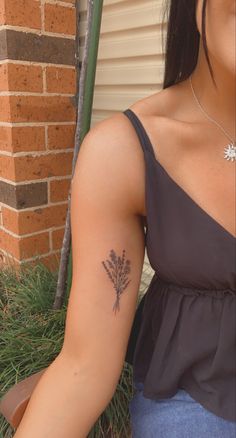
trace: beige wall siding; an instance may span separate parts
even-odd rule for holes
[[[117,111],[122,111],[135,101],[155,92],[162,88],[163,74],[163,60],[161,30],[161,24],[163,13],[163,0],[104,0],[96,77],[92,119],[92,124],[107,117]],[[80,36],[81,40],[80,59],[82,61],[83,49],[83,39],[85,34],[86,18],[86,0],[81,0],[80,5],[81,18],[80,25]]]

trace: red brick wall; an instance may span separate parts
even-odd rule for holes
[[[11,260],[18,265],[26,261],[40,260],[53,269],[58,266],[67,208],[67,199],[72,167],[76,115],[75,104],[76,81],[75,70],[75,9],[74,0],[0,0],[0,262],[4,264]]]

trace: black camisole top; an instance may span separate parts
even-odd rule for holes
[[[181,186],[176,183],[157,159],[149,136],[137,115],[129,108],[123,112],[130,120],[139,138],[144,155],[145,165],[145,185],[146,223],[145,244],[149,261],[155,272],[136,312],[129,340],[127,357],[133,366],[133,380],[144,383],[143,392],[144,397],[155,399],[172,397],[179,388],[183,388],[206,409],[227,420],[236,421],[236,238],[194,201]]]

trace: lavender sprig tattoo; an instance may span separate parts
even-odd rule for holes
[[[116,313],[117,310],[120,310],[120,306],[119,301],[121,295],[127,287],[131,280],[128,280],[127,275],[131,272],[130,265],[130,260],[125,260],[125,249],[122,253],[122,257],[116,255],[115,251],[112,249],[110,252],[110,260],[102,261],[102,263],[106,271],[108,276],[112,282],[116,293],[116,300],[112,310]]]

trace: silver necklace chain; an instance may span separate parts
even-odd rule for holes
[[[232,161],[236,160],[236,140],[233,139],[220,124],[205,111],[198,99],[193,88],[192,81],[192,75],[190,75],[190,83],[192,92],[195,100],[200,109],[203,113],[208,119],[219,127],[225,135],[231,142],[225,149],[225,158]]]

